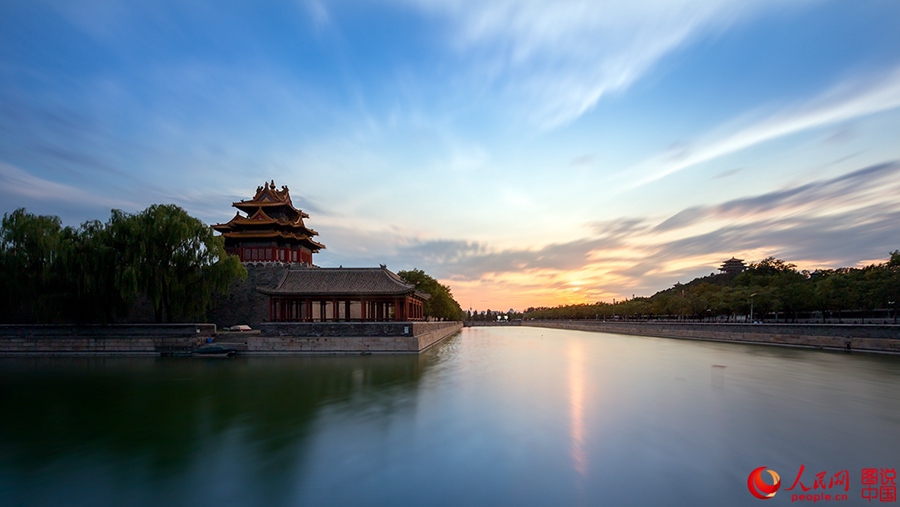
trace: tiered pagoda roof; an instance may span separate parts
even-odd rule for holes
[[[326,246],[311,239],[319,233],[305,226],[303,219],[310,216],[293,206],[287,185],[283,185],[279,191],[273,181],[257,188],[256,194],[250,199],[233,203],[232,206],[239,210],[229,222],[211,226],[226,239],[226,245],[258,240],[265,241],[274,241],[280,244],[291,244],[303,246],[314,254]]]
[[[734,257],[723,262],[719,270],[726,274],[740,273],[744,271],[746,267],[742,259],[737,259]]]

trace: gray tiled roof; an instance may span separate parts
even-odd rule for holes
[[[398,275],[385,268],[323,268],[312,267],[289,270],[276,287],[259,287],[258,290],[264,294],[276,296],[280,295],[313,296],[342,295],[380,296],[398,296],[414,294],[426,300],[431,295],[414,290],[415,286],[407,283]]]

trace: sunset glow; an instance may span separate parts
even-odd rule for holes
[[[32,213],[59,215],[67,225],[107,218],[112,207],[134,213],[154,203],[175,203],[210,224],[229,220],[233,201],[248,198],[264,180],[289,185],[295,205],[311,215],[307,221],[327,248],[314,259],[322,267],[387,265],[392,271],[420,268],[450,287],[462,308],[504,310],[645,296],[714,271],[731,256],[754,262],[772,255],[809,270],[885,261],[900,239],[900,2],[674,0],[663,2],[380,0],[222,5],[198,0],[141,3],[112,1],[52,2],[4,2],[0,13],[0,214],[25,206]]]

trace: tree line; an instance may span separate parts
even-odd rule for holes
[[[95,220],[85,222],[79,227],[63,226],[59,217],[32,214],[21,208],[4,215],[0,227],[0,321],[23,323],[105,323],[126,319],[137,297],[146,297],[158,322],[203,317],[215,291],[225,291],[232,279],[248,275],[237,257],[226,254],[223,239],[214,235],[212,229],[176,205],[153,205],[134,215],[114,209],[106,223]]]
[[[481,311],[475,310],[467,310],[465,313],[465,320],[470,321],[484,321],[488,322],[507,321],[505,322],[520,320],[523,318],[523,313],[510,309],[507,311],[497,311],[489,309]]]
[[[847,318],[892,320],[896,324],[900,297],[900,249],[891,253],[888,261],[859,268],[824,269],[812,272],[796,270],[796,265],[771,257],[752,264],[740,274],[716,274],[695,279],[686,284],[679,284],[648,297],[638,297],[617,302],[560,306],[555,308],[528,308],[524,318],[537,319],[681,319],[728,321],[751,319],[756,320],[795,321],[799,319],[843,322]]]

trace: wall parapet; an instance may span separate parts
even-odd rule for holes
[[[618,322],[583,320],[560,321],[546,320],[542,321],[526,321],[524,325],[529,326],[660,337],[788,346],[841,350],[852,350],[876,352],[900,353],[900,325],[850,324],[790,324],[698,323],[656,322]]]
[[[0,356],[39,355],[137,355],[188,354],[207,339],[216,335],[216,326],[212,324],[112,324],[108,325],[0,325]]]
[[[260,325],[260,335],[256,337],[252,336],[247,338],[247,354],[310,353],[419,353],[459,331],[463,327],[461,322],[269,322]]]

